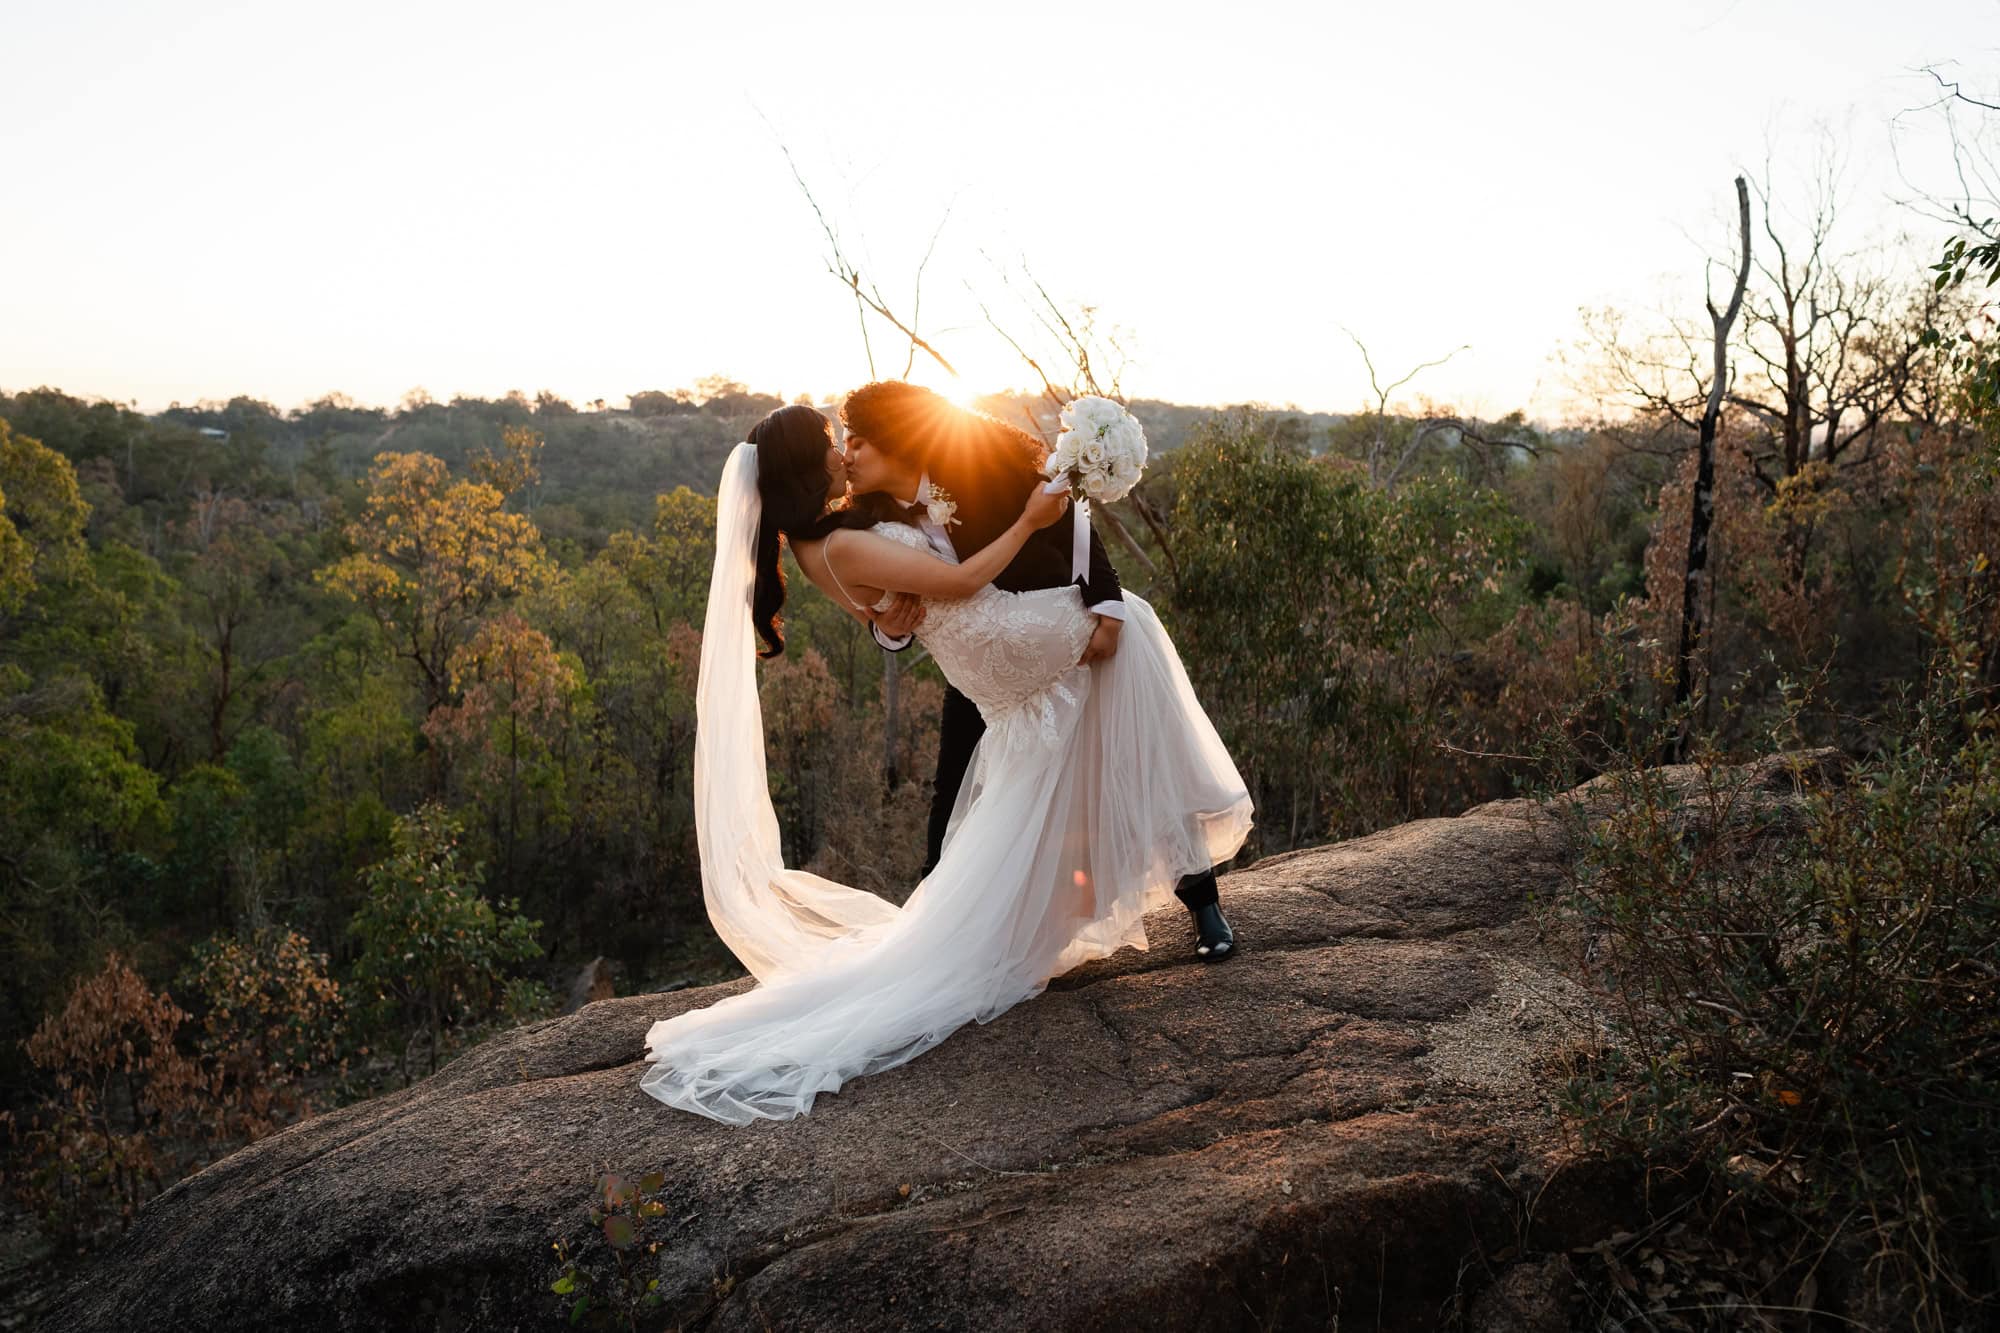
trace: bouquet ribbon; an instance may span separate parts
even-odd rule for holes
[[[1074,506],[1076,512],[1073,527],[1072,558],[1072,581],[1087,583],[1089,570],[1089,501],[1078,499]],[[1069,489],[1071,484],[1067,477],[1058,476],[1047,483],[1043,489],[1045,493],[1054,494]]]

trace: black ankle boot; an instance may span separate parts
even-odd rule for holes
[[[1233,931],[1219,909],[1217,879],[1212,869],[1184,876],[1178,881],[1175,892],[1192,915],[1198,936],[1196,953],[1204,962],[1215,962],[1231,955],[1236,947]]]
[[[1216,962],[1234,955],[1235,938],[1231,927],[1221,912],[1218,903],[1211,902],[1192,910],[1198,934],[1196,953],[1205,962]]]

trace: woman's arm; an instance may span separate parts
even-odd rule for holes
[[[954,565],[933,555],[871,533],[842,529],[830,534],[822,546],[822,560],[833,561],[833,537],[841,537],[838,576],[842,583],[948,599],[968,597],[1000,574],[1033,532],[1054,522],[1068,505],[1067,491],[1050,496],[1038,486],[1030,495],[1022,515],[1000,536],[962,563]]]
[[[802,551],[794,547],[793,553],[800,570],[830,600],[863,625],[871,625],[875,622],[871,611],[850,601],[850,591],[836,585],[828,575],[825,562],[826,538],[812,545],[818,548],[815,558],[807,559]],[[863,588],[855,591],[875,591]],[[879,591],[875,600],[880,599]]]

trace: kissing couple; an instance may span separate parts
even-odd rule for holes
[[[1202,960],[1231,957],[1236,941],[1218,906],[1214,867],[1236,854],[1252,826],[1252,801],[1151,605],[1121,588],[1099,541],[1061,483],[1048,483],[1046,446],[1035,436],[910,384],[883,381],[856,390],[843,404],[844,453],[826,416],[804,404],[772,411],[727,458],[718,492],[716,543],[697,682],[694,803],[705,903],[714,929],[759,985],[650,1026],[643,1089],[663,1102],[733,1125],[806,1114],[818,1094],[911,1060],[969,1021],[986,1022],[1043,991],[1052,977],[1124,947],[1148,948],[1142,916],[1176,896],[1194,914]],[[925,873],[903,904],[784,865],[768,783],[755,658],[783,653],[781,544],[811,581],[895,651],[918,637],[948,680]]]

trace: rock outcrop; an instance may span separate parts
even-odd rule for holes
[[[1455,1317],[1494,1327],[1543,1327],[1518,1294],[1550,1283],[1512,1258],[1592,1243],[1639,1215],[1638,1193],[1622,1168],[1567,1159],[1548,1111],[1543,1062],[1567,1043],[1592,1040],[1595,1018],[1538,939],[1526,899],[1559,886],[1567,854],[1560,825],[1530,802],[1503,802],[1328,847],[1273,857],[1223,880],[1224,903],[1245,944],[1234,960],[1202,966],[1178,908],[1147,923],[1154,946],[1084,966],[988,1025],[972,1025],[904,1067],[851,1083],[800,1120],[734,1129],[664,1107],[639,1091],[643,1036],[652,1021],[744,989],[746,981],[610,1000],[490,1040],[415,1088],[308,1120],[182,1181],[142,1210],[127,1236],[64,1294],[47,1316],[48,1328],[378,1329],[383,1327],[542,1328],[560,1324],[553,1241],[585,1242],[601,1173],[664,1172],[667,1213],[647,1224],[663,1303],[641,1325],[736,1329],[1433,1328]]]

